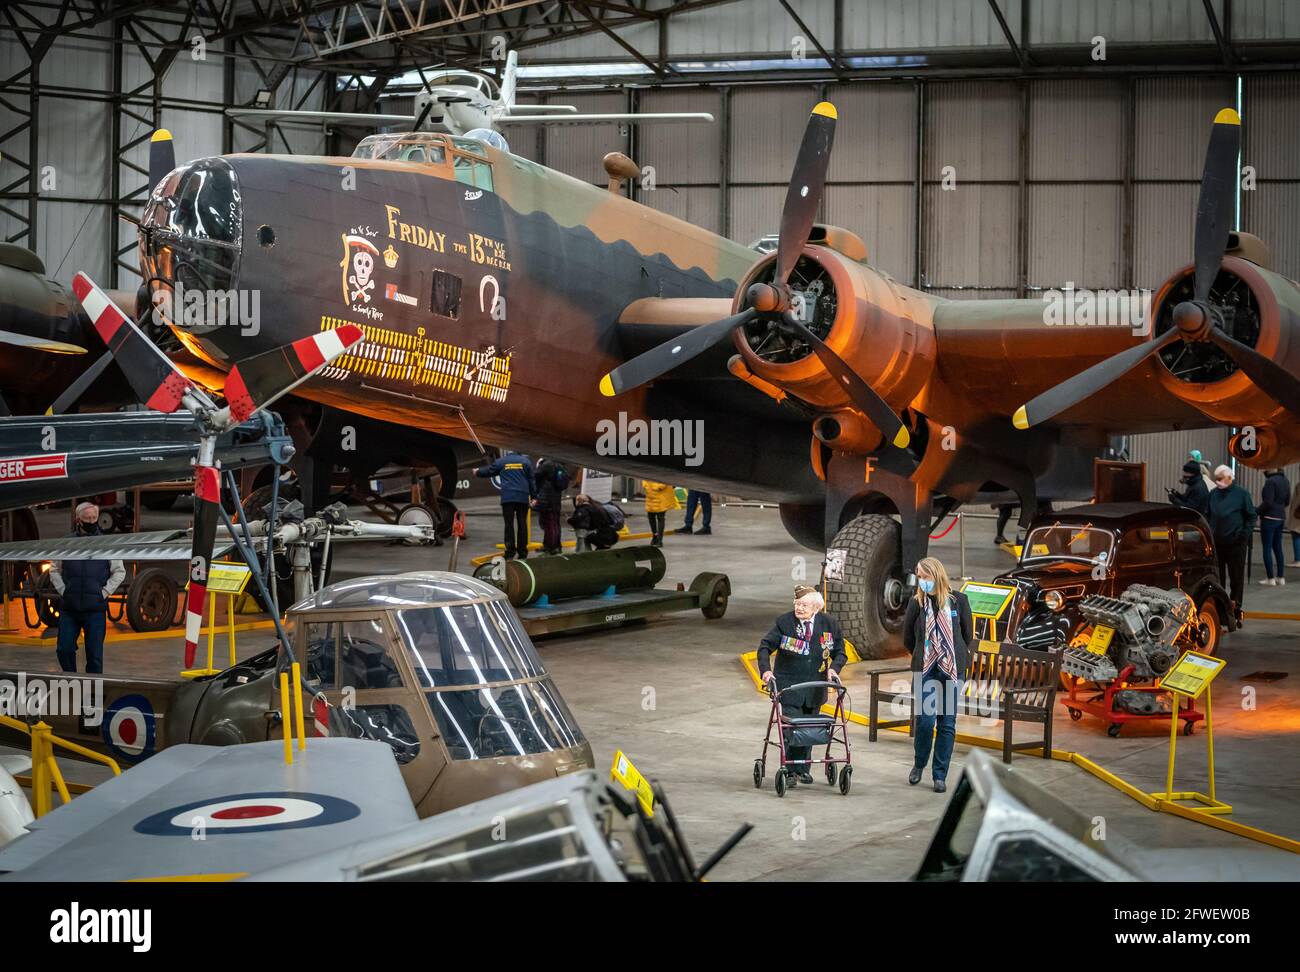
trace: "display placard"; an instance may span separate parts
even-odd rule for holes
[[[1201,695],[1226,664],[1226,660],[1190,650],[1184,653],[1166,674],[1160,684],[1161,688],[1196,699]]]
[[[968,581],[963,583],[960,589],[968,598],[973,615],[999,620],[1006,611],[1017,591],[1016,587],[1007,585],[979,583]]]
[[[209,571],[207,590],[211,594],[224,594],[237,595],[243,593],[251,577],[251,571],[247,564],[228,562],[212,562]]]
[[[640,774],[622,751],[618,750],[615,754],[611,768],[611,777],[628,789],[636,793],[637,798],[647,816],[652,816],[654,811],[654,794],[648,781]]]
[[[1114,629],[1108,625],[1097,624],[1093,631],[1086,647],[1088,652],[1098,655],[1105,654],[1109,647],[1114,634]]]
[[[580,491],[591,498],[594,502],[601,503],[611,502],[612,498],[613,475],[593,469],[583,468]]]
[[[843,581],[844,573],[847,551],[843,549],[827,549],[824,570],[824,576],[826,580]]]

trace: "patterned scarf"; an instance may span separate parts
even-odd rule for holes
[[[922,675],[930,672],[936,663],[947,678],[956,682],[960,677],[956,670],[956,658],[953,637],[951,614],[946,603],[941,610],[936,610],[932,598],[928,596],[923,601],[925,616],[925,648]]]

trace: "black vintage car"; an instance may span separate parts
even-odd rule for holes
[[[1213,541],[1207,522],[1196,511],[1152,503],[1113,503],[1080,506],[1038,516],[1028,530],[1017,567],[996,577],[995,582],[1017,586],[1019,590],[1006,621],[1008,637],[1025,647],[1048,648],[1070,642],[1086,625],[1078,610],[1078,601],[1086,595],[1101,594],[1117,597],[1134,583],[1167,589],[1178,588],[1190,595],[1199,613],[1201,651],[1215,652],[1222,632],[1237,628],[1229,596],[1220,583]]]

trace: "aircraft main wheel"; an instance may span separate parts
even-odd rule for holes
[[[902,650],[902,624],[908,597],[904,582],[899,524],[887,515],[871,514],[855,518],[842,528],[831,543],[828,550],[844,550],[843,576],[839,579],[825,578],[827,611],[839,621],[846,639],[851,641],[859,656],[865,659],[879,659]]]
[[[763,768],[761,759],[756,759],[753,768],[753,780],[755,788],[761,788],[763,779]]]
[[[178,584],[165,572],[155,566],[139,572],[132,582],[127,592],[126,615],[132,630],[138,632],[151,632],[164,630],[172,625],[176,615]]]
[[[783,767],[777,771],[774,780],[775,790],[778,797],[784,797],[787,789],[787,770]]]

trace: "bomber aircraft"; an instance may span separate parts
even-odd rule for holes
[[[837,118],[832,104],[814,106],[794,166],[775,251],[764,254],[636,202],[619,191],[630,160],[607,158],[610,192],[473,139],[434,132],[369,137],[350,158],[238,154],[171,165],[169,141],[158,141],[157,179],[139,227],[143,287],[134,310],[191,378],[215,392],[234,363],[321,331],[356,325],[365,338],[277,404],[304,455],[347,463],[336,442],[340,427],[355,426],[379,456],[423,442],[430,452],[453,456],[459,442],[510,444],[567,461],[777,503],[790,536],[811,549],[836,551],[827,600],[863,656],[880,657],[896,645],[906,599],[907,569],[925,552],[933,522],[965,502],[1013,491],[1028,521],[1040,499],[1077,498],[1109,436],[1220,424],[1251,429],[1232,441],[1233,455],[1250,466],[1279,465],[1300,456],[1297,319],[1300,288],[1270,269],[1266,246],[1230,225],[1241,120],[1227,108],[1213,122],[1196,220],[1194,264],[1173,269],[1154,299],[1149,336],[1128,327],[1060,326],[1039,299],[952,301],[904,286],[870,264],[866,243],[847,230],[816,222]],[[156,317],[181,292],[260,296],[261,329]],[[77,303],[64,295],[42,314],[30,298],[22,315],[1,311],[0,330],[94,348]],[[0,374],[5,391],[40,397],[19,363]],[[1,304],[25,275],[23,293],[57,284],[9,266]]]

